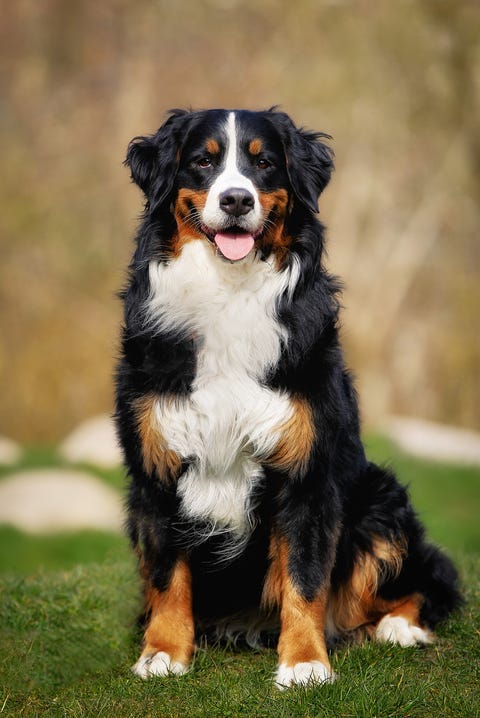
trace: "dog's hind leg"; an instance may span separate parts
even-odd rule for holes
[[[380,586],[376,606],[383,615],[378,622],[374,634],[377,640],[395,643],[404,646],[431,643],[434,638],[432,630],[454,610],[461,605],[462,601],[458,586],[457,573],[450,559],[437,548],[429,544],[421,536],[415,541],[411,541],[399,574]],[[395,601],[391,599],[400,595]]]
[[[406,491],[390,472],[370,464],[367,471],[353,491],[345,513],[343,530],[337,549],[336,565],[332,577],[333,589],[329,602],[329,615],[334,634],[341,635],[358,633],[403,646],[430,643],[433,639],[432,631],[438,622],[446,618],[460,603],[456,570],[448,557],[425,540],[424,531],[413,510]]]
[[[433,635],[425,626],[421,627],[420,609],[422,601],[422,597],[416,593],[399,601],[393,602],[389,605],[385,602],[383,609],[388,611],[376,624],[374,636],[378,641],[397,644],[403,647],[412,646],[419,644],[430,644],[433,640]]]

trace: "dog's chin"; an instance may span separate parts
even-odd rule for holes
[[[233,263],[240,262],[252,254],[255,250],[256,241],[262,234],[261,230],[254,232],[250,231],[239,226],[231,226],[216,230],[208,227],[202,227],[202,230],[207,238],[215,248],[216,252],[221,258]]]

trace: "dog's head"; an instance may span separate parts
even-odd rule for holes
[[[152,136],[135,138],[129,145],[126,162],[131,170],[132,178],[146,194],[148,212],[173,211],[177,227],[171,250],[176,252],[187,241],[197,238],[207,238],[222,257],[233,262],[243,259],[255,248],[266,254],[275,249],[284,254],[291,241],[285,230],[285,219],[295,206],[312,213],[318,212],[317,199],[328,182],[333,168],[333,151],[321,141],[326,135],[298,129],[286,114],[275,111],[264,112],[213,110],[194,112],[174,110],[161,128]]]

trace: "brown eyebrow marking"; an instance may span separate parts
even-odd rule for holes
[[[211,138],[207,140],[206,145],[206,150],[211,154],[218,154],[220,150],[219,144],[218,143],[215,139]]]
[[[252,140],[249,145],[249,152],[253,155],[258,155],[262,151],[263,145],[262,141],[260,139],[256,138],[257,139]]]

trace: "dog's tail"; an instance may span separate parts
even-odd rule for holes
[[[422,592],[424,600],[420,613],[421,621],[433,629],[438,623],[446,619],[451,612],[460,607],[463,601],[459,587],[458,573],[449,557],[436,547],[426,544],[424,548],[420,568],[423,574],[423,581]]]

